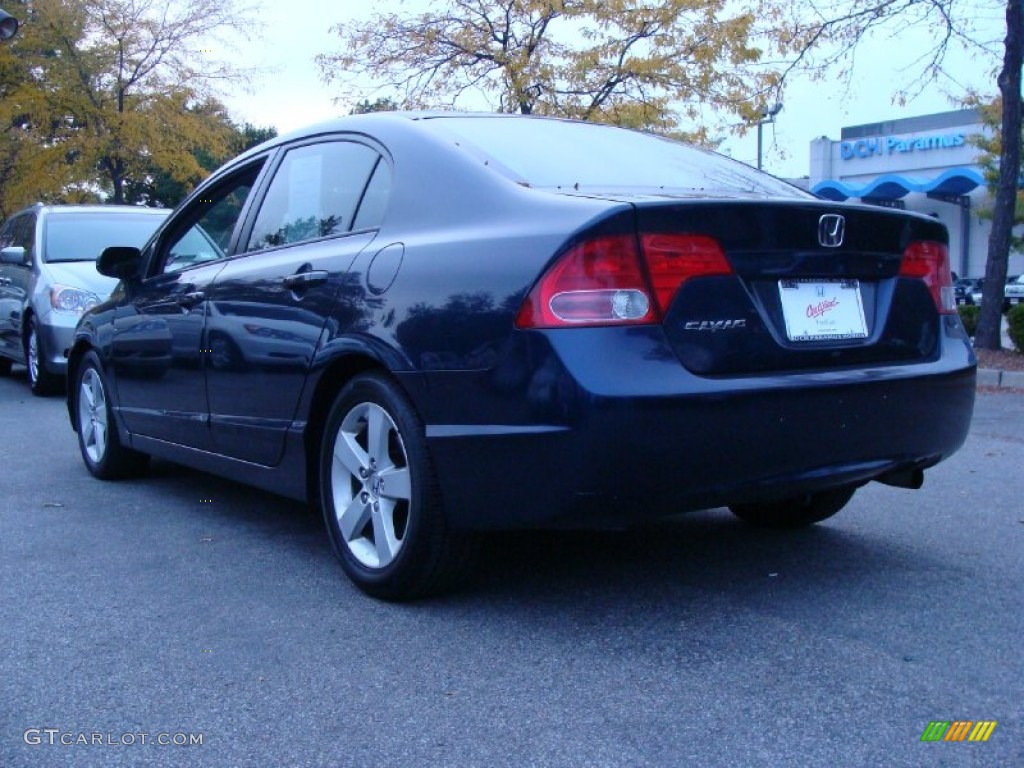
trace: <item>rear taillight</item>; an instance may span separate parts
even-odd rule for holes
[[[927,286],[938,310],[941,314],[953,314],[957,312],[950,267],[948,249],[945,244],[934,241],[918,241],[910,244],[903,254],[899,276],[921,279]]]
[[[665,313],[679,287],[686,281],[695,277],[730,275],[733,271],[717,241],[708,236],[687,234],[655,234],[641,235],[642,247],[660,310]]]
[[[604,325],[647,324],[659,322],[680,286],[692,277],[733,274],[718,243],[713,239],[702,235],[646,233],[637,238],[632,235],[605,236],[585,241],[571,248],[548,269],[526,298],[516,318],[517,328],[545,328]]]

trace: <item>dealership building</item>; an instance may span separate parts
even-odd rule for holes
[[[991,222],[978,216],[980,212],[990,206],[990,198],[978,160],[980,151],[969,139],[988,130],[982,123],[977,109],[969,109],[842,128],[839,141],[822,137],[811,142],[809,189],[824,199],[857,202],[904,209],[934,216],[946,224],[950,234],[950,257],[953,271],[964,277],[984,276]],[[1008,274],[1024,273],[1024,253],[1011,253]]]

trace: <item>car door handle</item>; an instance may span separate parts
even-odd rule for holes
[[[204,298],[204,291],[192,291],[176,296],[175,300],[178,305],[184,307],[192,307],[201,302]]]
[[[282,278],[285,286],[291,289],[302,289],[321,284],[327,281],[329,274],[326,270],[314,270],[310,271],[300,272]]]

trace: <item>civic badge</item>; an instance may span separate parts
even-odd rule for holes
[[[825,214],[820,217],[818,225],[818,238],[819,242],[822,246],[832,248],[841,246],[843,242],[845,231],[845,220],[842,215],[834,214]]]

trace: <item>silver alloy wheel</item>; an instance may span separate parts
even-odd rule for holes
[[[88,368],[82,376],[78,400],[78,424],[83,446],[88,457],[94,464],[101,463],[107,450],[107,432],[108,426],[106,400],[104,386],[99,374],[94,368]]]
[[[343,539],[353,557],[366,568],[384,569],[396,559],[404,543],[410,517],[412,489],[407,454],[399,429],[387,411],[374,403],[365,402],[353,406],[343,419],[334,443],[331,467],[331,486],[334,510]]]
[[[27,365],[29,381],[33,383],[38,381],[39,377],[39,348],[38,335],[34,324],[29,328],[29,333],[27,347]]]

